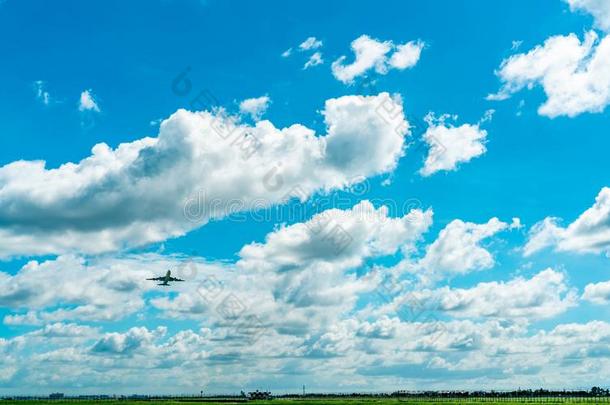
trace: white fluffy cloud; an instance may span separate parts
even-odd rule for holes
[[[246,114],[250,115],[253,120],[259,121],[262,116],[266,111],[271,101],[269,97],[265,95],[260,97],[246,99],[240,102],[239,109],[242,114]]]
[[[303,70],[320,65],[324,63],[322,56],[322,53],[318,50],[323,46],[323,42],[312,36],[313,37],[309,37],[300,44],[297,49],[300,52],[304,52],[310,55],[308,59],[303,66]],[[292,56],[292,47],[282,53],[282,57],[286,58]]]
[[[588,301],[601,305],[610,303],[610,280],[605,282],[593,283],[587,285],[582,296],[582,299]]]
[[[92,352],[97,353],[129,354],[143,347],[151,345],[157,339],[165,334],[167,329],[163,327],[160,327],[153,331],[149,331],[146,327],[135,327],[130,329],[127,333],[109,333],[102,337],[92,348]]]
[[[607,32],[610,31],[610,3],[606,0],[564,0],[569,4],[571,11],[581,11],[589,13],[594,17],[596,26],[602,30]]]
[[[407,43],[396,46],[396,50],[391,56],[388,63],[391,67],[401,70],[407,69],[412,67],[416,65],[420,58],[422,50],[424,46],[423,42],[417,41],[412,41]]]
[[[220,273],[228,267],[220,264],[206,262],[201,258],[187,259],[181,256],[163,256],[156,254],[146,254],[121,257],[101,257],[89,259],[67,255],[42,262],[32,261],[23,266],[14,276],[0,271],[0,307],[9,309],[13,312],[3,318],[3,323],[7,325],[40,325],[64,321],[81,321],[100,322],[121,320],[128,316],[140,313],[146,309],[145,293],[159,292],[157,284],[146,279],[152,277],[162,275],[170,268],[175,276],[185,279],[190,283],[174,286],[173,291],[198,286],[196,277]]]
[[[548,247],[556,245],[560,240],[560,236],[562,230],[558,223],[560,219],[552,217],[548,217],[543,220],[533,225],[529,231],[528,239],[524,248],[524,254],[526,257],[538,251]]]
[[[233,294],[248,313],[252,311],[268,339],[301,339],[305,356],[333,356],[351,348],[341,331],[329,332],[338,319],[348,319],[359,297],[377,288],[379,277],[359,277],[352,271],[362,266],[365,261],[413,251],[432,222],[432,211],[413,210],[400,217],[390,217],[386,207],[376,208],[366,200],[347,210],[331,209],[316,215],[308,221],[280,228],[267,235],[264,242],[248,244],[240,250],[236,264],[221,263],[209,264],[197,258],[189,266],[181,266],[181,258],[151,255],[89,261],[67,256],[41,263],[31,262],[13,276],[0,272],[0,305],[17,311],[5,318],[5,324],[44,324],[65,320],[116,320],[143,311],[147,303],[144,294],[157,287],[145,278],[171,268],[188,282],[174,287],[175,294],[151,297],[148,303],[161,312],[161,316],[205,320],[205,326],[226,332],[233,328],[219,313],[219,307]],[[482,283],[470,289],[443,289],[424,291],[426,300],[435,302],[434,311],[442,311],[456,317],[545,318],[562,312],[572,304],[572,295],[567,290],[562,274],[549,269],[529,279],[517,279],[504,283]],[[436,241],[427,248],[421,267],[436,266],[436,271],[461,272],[491,266],[494,258],[478,243],[509,226],[495,218],[482,225],[454,221],[443,230]],[[109,333],[92,346],[91,353],[124,356],[143,355],[154,348],[154,341],[164,335],[139,328],[123,334]],[[392,339],[400,337],[401,321],[386,311],[378,321],[366,321],[356,329],[361,339]],[[215,280],[221,291],[209,287],[205,281]],[[309,341],[312,334],[322,333],[320,340]],[[52,283],[60,288],[45,288]],[[66,310],[57,305],[69,305]]]
[[[585,112],[596,113],[602,112],[610,102],[610,71],[607,67],[610,63],[610,36],[605,36],[600,40],[595,32],[589,31],[582,42],[575,34],[564,36],[554,36],[547,39],[543,45],[537,46],[529,52],[514,55],[503,61],[499,69],[496,73],[503,83],[501,90],[496,94],[489,95],[487,99],[496,100],[505,99],[524,88],[532,88],[537,85],[541,85],[548,99],[538,109],[539,114],[550,117],[565,116],[573,117]]]
[[[429,176],[437,172],[445,170],[446,171],[457,170],[459,163],[467,162],[476,157],[480,156],[486,152],[485,144],[488,132],[480,128],[480,124],[464,124],[457,127],[447,122],[450,116],[444,115],[437,119],[432,114],[428,114],[426,120],[429,126],[422,138],[428,144],[429,150],[423,166],[420,170],[421,176]]]
[[[79,103],[78,107],[79,111],[88,111],[101,112],[100,108],[96,100],[95,100],[91,89],[87,89],[82,92],[80,96]]]
[[[401,322],[395,318],[383,317],[375,321],[344,320],[336,322],[320,335],[298,338],[273,336],[273,345],[260,341],[252,345],[236,345],[208,328],[190,329],[170,333],[164,328],[139,327],[108,333],[93,332],[88,336],[46,339],[41,346],[41,331],[36,331],[14,338],[0,340],[0,382],[4,388],[30,384],[34,392],[48,393],[48,387],[71,388],[74,393],[111,390],[120,393],[153,390],[169,393],[191,391],[205,380],[210,392],[218,393],[264,386],[276,390],[291,390],[295,380],[284,376],[298,374],[298,381],[322,391],[338,386],[347,391],[374,389],[393,390],[397,384],[412,389],[441,389],[449,378],[456,389],[512,388],[516,385],[561,387],[567,374],[579,386],[610,377],[607,346],[610,342],[610,323],[600,322],[560,324],[548,331],[533,331],[522,323],[510,323],[493,320],[474,322],[470,320],[425,322]],[[432,328],[438,328],[440,333],[431,338]]]
[[[221,113],[178,111],[162,123],[158,138],[145,138],[111,148],[105,144],[94,145],[91,156],[77,163],[66,163],[57,168],[46,169],[44,161],[16,161],[0,168],[0,256],[73,252],[103,252],[160,241],[181,235],[208,222],[234,212],[260,209],[284,202],[295,193],[303,200],[318,191],[341,189],[364,178],[393,171],[404,152],[405,138],[409,131],[400,100],[383,93],[376,96],[347,96],[327,100],[323,112],[328,133],[317,137],[314,131],[298,124],[278,130],[270,121],[258,121],[254,127],[238,123]]]
[[[225,271],[215,277],[231,291],[239,291],[239,297],[244,307],[255,308],[261,323],[281,334],[303,335],[314,332],[329,325],[343,314],[352,309],[359,295],[375,287],[376,279],[359,277],[346,271],[361,267],[365,259],[371,259],[395,254],[399,250],[410,249],[430,226],[432,218],[432,211],[413,210],[401,217],[390,218],[386,207],[375,208],[370,202],[364,201],[347,210],[331,209],[318,214],[308,221],[281,228],[267,235],[263,243],[254,243],[244,246],[238,254],[239,258],[234,270]],[[175,317],[184,318],[200,317],[213,309],[200,289],[190,288],[173,298],[165,297],[153,300],[153,305]]]
[[[389,218],[387,207],[375,208],[369,201],[364,200],[349,210],[330,209],[316,215],[308,221],[282,228],[268,235],[263,243],[255,243],[245,246],[240,252],[240,266],[258,271],[281,271],[285,268],[295,268],[310,265],[311,260],[327,262],[341,263],[341,267],[355,267],[361,264],[363,259],[367,257],[392,254],[399,248],[414,244],[432,223],[432,211],[413,210],[400,218]],[[341,237],[334,241],[334,235]]]
[[[295,382],[278,376],[299,374],[299,381],[322,390],[335,387],[342,381],[353,381],[344,390],[393,389],[397,383],[438,388],[431,381],[441,373],[461,388],[498,387],[498,382],[530,384],[539,371],[550,379],[549,370],[576,371],[563,360],[597,361],[597,368],[572,373],[578,381],[591,375],[610,374],[610,362],[600,370],[600,350],[610,342],[610,325],[603,322],[560,325],[546,333],[529,327],[534,320],[552,318],[574,306],[575,295],[562,274],[549,268],[529,278],[475,284],[472,288],[416,290],[410,300],[425,303],[411,308],[412,318],[404,318],[397,306],[406,302],[401,295],[390,304],[371,299],[363,310],[357,303],[368,294],[378,294],[380,277],[358,276],[358,269],[375,260],[413,252],[432,222],[432,210],[413,210],[401,216],[389,217],[388,209],[364,201],[349,209],[329,209],[302,223],[279,227],[260,242],[249,243],[240,250],[237,262],[208,263],[200,257],[183,267],[184,258],[154,254],[114,258],[107,256],[88,261],[68,256],[42,263],[30,262],[14,276],[0,272],[0,306],[35,320],[43,327],[10,339],[0,339],[0,388],[27,385],[40,388],[77,386],[89,391],[111,386],[114,392],[151,390],[149,380],[176,392],[190,391],[205,381],[214,392],[234,391],[273,380],[272,389],[287,389]],[[446,232],[467,241],[456,250],[481,256],[477,243],[509,225],[492,218],[487,224],[460,224],[468,230],[455,232],[461,222],[452,222]],[[107,332],[100,327],[56,322],[62,320],[104,321],[124,318],[137,313],[142,325],[126,329],[114,328]],[[187,280],[162,292],[145,277],[173,268],[175,274]],[[254,315],[256,324],[243,324],[226,316],[225,302],[232,296],[245,315]],[[169,333],[169,318],[179,318],[188,327]],[[456,248],[443,251],[457,263],[470,255],[452,255]],[[440,235],[433,245],[456,245]],[[472,265],[489,265],[489,256]],[[179,386],[162,382],[179,381]]]
[[[447,286],[434,289],[408,287],[386,299],[387,304],[374,309],[370,307],[363,311],[366,316],[378,318],[385,316],[397,315],[402,322],[424,321],[435,321],[445,316],[474,319],[490,318],[526,324],[534,320],[553,318],[576,306],[578,299],[577,290],[569,286],[563,273],[548,268],[529,278],[518,277],[505,282],[481,282],[469,288],[451,288]]]
[[[610,254],[610,188],[604,187],[597,196],[594,205],[583,213],[573,222],[566,227],[562,227],[558,218],[548,217],[533,226],[530,231],[528,240],[524,248],[524,255],[528,256],[544,248],[553,247],[558,251],[567,251],[581,253],[601,253]]]
[[[27,264],[14,276],[0,272],[0,307],[10,308],[14,311],[27,310],[27,312],[8,315],[3,322],[7,324],[39,324],[67,320],[85,320],[92,321],[117,320],[141,310],[145,304],[142,294],[148,289],[155,288],[146,278],[161,274],[176,261],[169,258],[164,260],[157,257],[137,256],[121,259],[103,259],[87,261],[73,256],[63,256],[56,259],[42,262],[32,261]]]
[[[355,60],[350,64],[346,65],[344,64],[346,57],[342,56],[332,63],[332,73],[338,80],[344,83],[351,83],[355,78],[364,74],[371,69],[380,74],[386,74],[391,68],[402,70],[415,66],[419,60],[424,44],[422,41],[411,41],[404,44],[394,45],[392,41],[381,41],[371,38],[365,34],[352,41],[351,46],[355,56]],[[391,56],[387,56],[393,49],[394,51]]]
[[[305,64],[303,68],[304,70],[309,68],[312,67],[317,66],[324,63],[323,59],[322,58],[322,54],[319,52],[315,52],[315,53],[311,55],[311,56]]]
[[[425,280],[432,281],[441,277],[465,274],[471,272],[491,268],[495,262],[493,255],[485,247],[481,246],[481,242],[508,228],[509,224],[501,221],[497,218],[491,218],[487,223],[481,224],[466,222],[458,219],[454,220],[441,230],[436,240],[426,248],[425,256],[417,262],[412,271],[416,272]]]
[[[554,317],[564,312],[569,308],[575,306],[577,301],[577,295],[574,289],[570,289],[566,283],[564,274],[549,268],[535,275],[531,279],[518,278],[505,282],[484,282],[468,289],[452,289],[448,287],[422,293],[421,299],[434,302],[440,310],[459,317],[485,317],[537,319]]]
[[[348,210],[330,209],[317,214],[308,221],[280,228],[269,234],[263,243],[251,243],[240,249],[238,263],[208,263],[200,257],[186,263],[181,256],[162,256],[157,254],[137,255],[116,258],[104,257],[88,260],[71,256],[64,256],[43,262],[31,261],[14,275],[0,272],[0,307],[9,308],[14,312],[5,317],[4,323],[12,325],[39,324],[68,320],[83,320],[92,321],[117,320],[141,311],[145,305],[144,293],[157,289],[156,284],[145,279],[155,275],[164,274],[167,269],[172,269],[174,275],[187,280],[171,289],[179,293],[174,297],[154,297],[151,303],[171,317],[183,317],[211,315],[218,302],[210,302],[202,292],[207,286],[201,282],[216,279],[229,291],[238,292],[245,305],[258,307],[269,323],[295,324],[316,313],[322,318],[351,308],[358,292],[374,285],[376,279],[361,279],[344,272],[361,266],[366,259],[392,255],[399,251],[410,251],[432,223],[432,211],[413,210],[400,217],[389,217],[387,207],[375,208],[369,201],[363,201]],[[294,306],[287,320],[278,315],[289,306]]]
[[[314,50],[319,48],[323,46],[323,42],[315,37],[311,36],[313,37],[309,37],[299,45],[299,49],[302,51],[310,50]]]

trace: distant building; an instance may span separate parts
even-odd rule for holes
[[[147,395],[138,394],[128,395],[128,399],[133,399],[138,400],[147,399],[151,398]]]
[[[62,393],[53,393],[49,395],[49,399],[54,400],[60,399],[64,399],[65,395]]]
[[[254,400],[267,400],[272,398],[270,392],[257,390],[253,392],[249,392],[248,395],[249,399]]]

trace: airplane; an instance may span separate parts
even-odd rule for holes
[[[175,278],[171,276],[171,270],[168,270],[165,276],[157,277],[153,278],[149,278],[146,280],[157,281],[162,281],[162,283],[156,285],[163,286],[170,286],[169,282],[179,282],[186,281],[181,279]]]

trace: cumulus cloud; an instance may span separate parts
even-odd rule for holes
[[[519,229],[523,228],[523,223],[522,225],[520,218],[516,217],[515,217],[513,219],[512,217],[511,225],[510,223],[509,229],[513,230],[514,229]]]
[[[533,225],[528,233],[528,239],[523,250],[526,257],[531,255],[536,252],[550,246],[556,245],[560,240],[560,234],[562,233],[562,229],[559,224],[559,218],[549,217]]]
[[[394,45],[393,41],[380,41],[372,38],[366,35],[362,35],[351,42],[351,48],[354,52],[355,58],[351,64],[345,64],[346,57],[342,56],[331,64],[332,72],[336,79],[344,83],[352,83],[355,78],[364,74],[371,69],[380,74],[385,74],[391,69],[403,70],[415,66],[419,60],[424,44],[422,41],[411,41],[404,44]],[[388,56],[391,51],[393,51],[392,55]]]
[[[432,211],[428,210],[424,212],[418,209],[411,211],[401,218],[392,218],[388,216],[388,208],[384,206],[376,208],[368,201],[364,200],[348,210],[330,209],[318,214],[308,221],[282,228],[267,235],[264,243],[254,243],[246,246],[238,253],[242,260],[238,263],[243,267],[259,271],[270,269],[281,271],[286,268],[296,268],[315,259],[326,262],[343,263],[342,266],[353,267],[360,265],[363,259],[367,257],[392,254],[399,248],[404,248],[406,244],[414,244],[432,223]],[[346,238],[345,245],[336,245],[330,236],[320,235],[324,233],[334,234],[340,230]]]
[[[575,306],[577,301],[577,295],[575,290],[568,287],[564,274],[549,268],[535,275],[529,279],[519,277],[507,282],[482,282],[472,288],[462,289],[452,289],[448,287],[416,294],[419,298],[431,303],[440,310],[459,317],[483,317],[536,319],[551,318],[564,312],[571,307]]]
[[[324,63],[322,56],[322,53],[318,50],[323,46],[323,42],[312,36],[313,37],[309,37],[298,46],[297,50],[300,52],[304,52],[310,55],[308,59],[303,66],[303,70],[320,65]],[[282,57],[286,58],[292,55],[292,47],[282,53]]]
[[[6,315],[3,320],[4,325],[40,325],[44,322],[40,319],[35,311],[29,311],[24,314],[16,314]]]
[[[317,66],[324,63],[323,59],[322,58],[322,54],[319,52],[314,52],[316,53],[312,54],[308,61],[305,64],[303,68],[304,70],[309,68],[312,67]]]
[[[595,23],[598,28],[607,32],[610,31],[610,3],[605,0],[564,0],[569,4],[571,11],[582,11],[590,14],[595,18]]]
[[[607,282],[591,283],[586,286],[583,294],[582,299],[593,303],[602,305],[610,303],[610,281],[605,281]]]
[[[214,277],[219,277],[219,284],[226,286],[231,291],[240,291],[239,298],[245,308],[256,308],[256,314],[261,323],[281,334],[304,335],[322,329],[345,312],[351,310],[360,294],[375,287],[377,279],[360,277],[346,272],[361,267],[365,260],[392,255],[401,250],[410,249],[432,223],[432,211],[413,210],[401,217],[390,218],[386,207],[375,208],[370,202],[364,201],[347,210],[331,209],[317,214],[306,222],[283,227],[267,235],[264,242],[248,244],[240,250],[235,268]],[[164,297],[151,301],[154,306],[178,318],[200,317],[204,314],[214,315],[213,308],[199,289],[190,288],[174,297]]]
[[[78,107],[79,111],[88,111],[101,112],[100,108],[97,102],[94,97],[91,89],[86,89],[81,93]]]
[[[425,256],[414,265],[411,271],[415,271],[425,280],[435,280],[443,277],[467,274],[471,272],[491,268],[495,262],[493,255],[485,247],[481,246],[481,242],[508,228],[509,224],[501,221],[497,218],[492,218],[486,223],[478,224],[457,219],[450,222],[445,228],[441,230],[436,240],[426,248]]]
[[[319,48],[322,47],[323,43],[322,41],[317,39],[318,38],[311,36],[313,37],[309,37],[299,45],[299,50],[303,51],[310,50],[314,50]]]
[[[189,386],[193,387],[205,376],[188,365],[189,362],[197,362],[196,368],[203,369],[202,365],[204,361],[212,361],[207,349],[206,331],[195,332],[187,329],[167,337],[164,326],[153,329],[142,327],[135,327],[125,331],[91,335],[84,339],[45,339],[43,345],[39,331],[25,334],[6,343],[7,349],[12,351],[0,357],[0,364],[2,369],[20,370],[18,385],[41,384],[43,390],[51,384],[56,387],[66,387],[77,381],[79,387],[94,387],[99,391],[109,387],[121,393],[124,388],[139,387],[147,390],[158,389],[158,382],[181,368],[191,370],[189,374],[196,373],[196,377],[180,377],[179,389]],[[154,373],[157,386],[142,383]],[[16,373],[12,372],[3,382],[8,383],[15,382]],[[92,367],[86,368],[85,363]]]
[[[461,388],[474,389],[485,385],[510,389],[515,384],[531,387],[542,380],[551,385],[561,386],[567,374],[576,384],[583,385],[610,375],[610,363],[607,358],[607,346],[610,342],[610,324],[600,321],[560,324],[548,331],[538,331],[520,322],[506,322],[492,319],[481,322],[466,320],[423,322],[401,322],[393,317],[383,317],[374,321],[347,319],[336,322],[321,334],[298,338],[273,335],[273,345],[261,341],[249,346],[237,346],[206,328],[168,333],[163,329],[140,327],[93,336],[85,340],[53,339],[40,346],[40,337],[28,334],[9,339],[0,339],[2,382],[11,385],[28,384],[48,391],[48,384],[58,387],[72,387],[75,393],[88,392],[110,386],[119,391],[161,389],[163,393],[176,393],[199,387],[202,380],[207,381],[214,392],[234,391],[246,386],[259,386],[273,379],[272,389],[283,390],[294,386],[294,380],[277,377],[287,373],[293,375],[298,372],[299,381],[329,389],[346,381],[352,381],[345,390],[392,389],[398,384],[416,388],[439,389],[435,383],[439,374]],[[430,333],[432,327],[441,327],[442,333],[432,340]]]
[[[397,45],[395,52],[391,56],[388,63],[391,67],[397,69],[402,70],[410,68],[416,65],[420,58],[422,50],[424,46],[423,42],[419,41],[412,41],[401,45]]]
[[[42,328],[29,333],[29,336],[33,337],[52,338],[81,338],[94,337],[99,334],[99,330],[100,329],[84,325],[80,325],[75,323],[54,323],[46,325]]]
[[[0,307],[9,308],[14,311],[27,310],[27,313],[6,315],[3,322],[10,325],[39,324],[68,320],[104,321],[121,319],[142,309],[145,304],[142,294],[148,289],[155,288],[144,279],[163,273],[174,262],[166,259],[149,260],[146,256],[137,256],[121,259],[103,259],[87,261],[85,259],[71,256],[62,256],[56,259],[42,262],[34,261],[29,262],[14,275],[0,272]]]
[[[528,240],[524,248],[524,255],[528,256],[544,248],[551,247],[558,251],[564,251],[580,253],[601,253],[610,254],[610,188],[604,187],[597,196],[594,205],[583,213],[573,222],[566,227],[562,227],[558,218],[548,217],[537,223],[530,229]]]
[[[146,346],[150,346],[154,341],[156,339],[163,336],[167,332],[167,328],[163,327],[158,327],[155,331],[150,331],[144,327],[135,327],[130,329],[127,333],[109,333],[102,337],[92,348],[92,353],[104,353],[128,355],[139,349]]]
[[[491,318],[525,324],[535,320],[553,318],[576,306],[578,301],[577,290],[569,286],[563,273],[548,268],[529,278],[518,277],[505,282],[482,282],[468,288],[452,288],[447,286],[435,289],[407,288],[387,299],[387,303],[377,308],[368,308],[364,311],[365,315],[377,318],[385,316],[396,315],[404,322],[437,320],[443,317],[478,319]]]
[[[399,217],[388,216],[388,207],[375,208],[369,201],[363,201],[349,209],[329,209],[315,215],[306,222],[281,227],[268,234],[263,242],[245,245],[239,252],[237,262],[208,263],[202,258],[193,258],[185,263],[184,257],[153,254],[87,259],[70,256],[62,256],[42,262],[31,261],[14,275],[0,272],[0,307],[11,309],[3,322],[8,325],[40,325],[69,320],[96,322],[122,319],[146,310],[147,304],[146,294],[157,289],[156,284],[145,279],[172,269],[174,275],[187,281],[171,288],[172,294],[153,295],[148,303],[169,318],[207,319],[209,327],[226,327],[227,320],[219,309],[225,301],[235,299],[242,307],[253,309],[262,326],[276,330],[280,333],[304,334],[322,327],[352,308],[360,293],[373,289],[378,279],[360,277],[346,272],[362,266],[365,260],[393,255],[400,251],[411,251],[432,222],[432,210],[413,209]]]
[[[134,255],[129,256],[109,257],[105,256],[87,259],[73,256],[62,256],[42,262],[32,261],[23,266],[14,276],[0,271],[0,308],[7,308],[12,312],[4,317],[3,323],[7,325],[47,325],[54,322],[71,321],[103,322],[120,320],[145,310],[147,304],[144,294],[158,290],[156,284],[145,279],[164,274],[170,268],[175,276],[185,279],[195,287],[199,285],[196,276],[212,275],[224,271],[226,266],[219,264],[206,262],[203,258],[186,258],[182,256],[164,256],[157,254]],[[175,287],[171,292],[175,293],[186,286],[182,284]]]
[[[423,139],[429,147],[429,151],[423,166],[419,172],[422,176],[429,176],[440,171],[448,171],[457,170],[459,164],[469,161],[476,157],[480,156],[486,152],[485,144],[487,137],[487,131],[480,128],[481,122],[476,124],[464,124],[457,127],[447,121],[452,117],[446,114],[436,118],[431,112],[425,117],[429,127],[424,134]],[[483,122],[490,120],[486,115],[482,120]]]
[[[602,112],[610,102],[610,71],[606,68],[610,62],[610,36],[605,36],[600,40],[594,31],[589,31],[582,42],[575,34],[549,37],[544,43],[527,52],[514,55],[503,61],[499,69],[496,73],[503,85],[499,92],[488,96],[489,100],[503,100],[525,88],[531,89],[537,85],[542,87],[548,99],[538,109],[539,114],[553,118],[559,116],[573,117],[586,112],[593,113]]]
[[[497,375],[521,384],[532,379],[531,365],[548,377],[548,370],[575,371],[568,359],[595,360],[597,365],[591,375],[610,374],[610,363],[600,368],[600,354],[610,342],[610,325],[604,322],[559,325],[550,331],[538,331],[530,321],[554,317],[573,306],[575,297],[563,274],[549,268],[529,278],[520,277],[504,282],[479,283],[470,288],[443,288],[417,291],[415,300],[426,304],[411,309],[417,312],[417,319],[405,319],[387,305],[374,312],[361,310],[357,304],[360,298],[377,287],[378,278],[359,277],[355,269],[372,260],[395,255],[398,250],[411,251],[431,223],[431,211],[413,210],[402,216],[390,217],[385,209],[365,201],[347,210],[325,210],[305,223],[283,226],[268,234],[262,242],[248,244],[239,252],[237,262],[208,264],[197,257],[186,281],[171,292],[153,294],[147,304],[158,310],[141,322],[171,317],[191,319],[190,326],[177,331],[163,326],[114,327],[106,333],[101,327],[47,321],[43,327],[13,338],[0,339],[0,369],[4,370],[3,382],[46,387],[49,382],[58,387],[75,385],[86,391],[109,385],[115,390],[151,389],[148,380],[179,393],[199,386],[203,379],[220,392],[258,385],[272,377],[277,390],[295,382],[277,379],[277,374],[299,372],[299,379],[307,382],[323,375],[330,388],[349,378],[357,382],[354,389],[393,388],[384,386],[389,376],[429,386],[428,378],[444,373],[458,385],[477,375],[476,385],[497,383]],[[112,288],[126,293],[113,296],[113,305],[119,312],[125,297],[141,297],[148,289],[131,289],[123,278],[142,280],[149,273],[178,263],[177,258],[155,255],[101,259],[83,264],[72,259],[40,269],[27,265],[14,276],[0,274],[0,279],[15,277],[0,289],[4,291],[10,284],[29,285],[44,296],[8,290],[2,298],[35,305],[54,311],[61,300],[75,307],[109,294],[100,288]],[[243,334],[242,325],[220,315],[227,296],[236,296],[245,313],[256,314],[264,337],[253,340]],[[337,250],[334,228],[338,225],[351,236],[350,243]],[[220,293],[203,280],[216,280]],[[61,287],[81,276],[85,281]],[[44,289],[51,282],[60,288]],[[180,380],[179,388],[168,382]],[[578,380],[590,374],[576,374]],[[68,271],[85,266],[87,270]],[[402,296],[393,303],[405,302]]]
[[[400,99],[381,92],[378,96],[347,96],[327,100],[322,112],[327,128],[326,134],[316,136],[314,131],[300,124],[280,129],[268,121],[260,121],[253,126],[242,124],[221,112],[192,112],[180,110],[162,123],[157,138],[144,138],[112,148],[104,144],[95,145],[90,156],[77,163],[68,163],[48,170],[44,161],[16,161],[0,168],[0,256],[78,252],[98,253],[156,242],[179,236],[214,219],[222,218],[231,213],[264,208],[282,203],[295,194],[304,201],[315,192],[342,189],[365,178],[393,171],[404,152],[405,138],[409,131]]]
[[[248,114],[254,121],[259,121],[262,116],[266,111],[271,101],[269,97],[265,95],[260,97],[246,99],[240,102],[239,109],[242,114]]]

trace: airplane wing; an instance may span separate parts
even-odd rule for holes
[[[180,282],[185,281],[185,280],[172,277],[170,277],[168,281],[173,282]]]
[[[165,279],[164,277],[156,277],[154,278],[148,278],[145,280],[157,281],[161,281]]]

